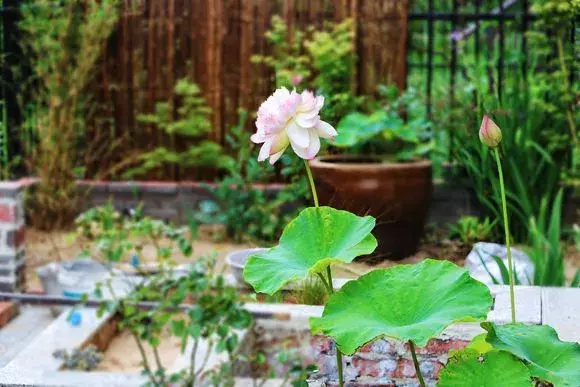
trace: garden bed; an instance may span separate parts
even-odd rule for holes
[[[0,385],[29,385],[58,383],[68,385],[111,385],[136,386],[144,382],[137,370],[109,366],[104,364],[102,369],[93,372],[61,371],[62,364],[51,356],[51,350],[64,345],[72,348],[90,343],[104,343],[108,337],[109,351],[114,350],[118,344],[114,334],[114,317],[110,315],[97,320],[94,309],[81,309],[84,323],[74,328],[61,316],[0,372]],[[276,316],[287,315],[286,320],[258,319],[253,327],[241,335],[243,339],[240,351],[248,354],[264,351],[270,369],[281,379],[287,369],[274,357],[278,352],[290,350],[301,359],[304,365],[316,364],[320,370],[315,379],[319,382],[327,380],[332,386],[333,380],[328,380],[335,370],[333,343],[327,338],[311,335],[308,321],[309,317],[318,317],[322,312],[322,307],[280,304],[246,304],[248,310]],[[345,357],[345,374],[352,386],[370,386],[377,385],[402,386],[414,382],[414,372],[407,349],[403,343],[388,339],[381,339],[365,346],[354,355]],[[579,321],[580,299],[580,289],[564,289],[529,287],[516,287],[518,321],[530,324],[548,323],[556,327],[562,340],[580,341]],[[447,361],[449,350],[463,348],[473,336],[483,331],[476,322],[452,325],[418,352],[419,360],[430,385],[434,382],[439,371]],[[507,287],[491,287],[495,300],[494,306],[487,319],[501,323],[509,321],[509,300]],[[240,364],[237,373],[239,386],[250,385],[250,378],[256,374]],[[215,356],[208,362],[210,367],[225,359]],[[188,355],[188,348],[173,364],[178,367],[180,358]],[[566,302],[567,308],[560,308],[562,302]],[[345,279],[336,280],[345,283]]]

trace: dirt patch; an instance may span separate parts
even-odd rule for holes
[[[35,272],[36,268],[50,262],[72,259],[79,256],[83,250],[73,233],[60,231],[46,232],[28,228],[26,238],[26,259],[27,291],[41,291],[42,287]],[[384,261],[375,265],[371,265],[361,262],[354,262],[350,264],[337,264],[333,266],[333,273],[335,278],[355,278],[375,268],[385,268],[400,264],[410,264],[419,262],[427,258],[445,259],[462,266],[471,248],[448,240],[438,241],[428,240],[421,244],[418,252],[408,257],[398,261]],[[200,234],[200,240],[195,243],[193,257],[188,258],[176,252],[174,256],[175,261],[179,263],[193,262],[200,257],[213,252],[217,253],[217,264],[218,270],[225,269],[225,256],[233,250],[251,247],[256,247],[249,244],[240,245],[228,241],[222,242],[216,242],[210,237],[208,232],[203,230]],[[565,262],[566,276],[568,284],[580,266],[580,253],[572,246],[568,246]],[[154,261],[154,249],[145,249],[143,261]]]
[[[115,337],[114,337],[104,355],[103,359],[95,371],[118,372],[138,372],[142,370],[142,359],[136,342],[132,335],[127,331],[122,331]],[[164,367],[170,369],[172,365],[181,353],[181,344],[179,338],[168,333],[161,336],[159,347],[157,349],[161,363]],[[148,344],[144,343],[144,351],[152,368],[157,369],[155,366],[153,349]]]
[[[73,233],[65,231],[56,231],[48,232],[35,229],[29,228],[26,235],[26,288],[28,292],[35,292],[42,291],[42,286],[36,274],[35,269],[47,263],[73,259],[80,256],[83,251],[82,245]],[[194,251],[192,257],[186,257],[176,251],[172,258],[179,264],[195,262],[200,257],[213,253],[217,253],[217,270],[225,269],[225,256],[230,252],[237,249],[247,248],[253,246],[236,244],[231,242],[216,242],[209,236],[207,232],[200,232],[200,240],[194,243]],[[143,252],[142,262],[146,263],[155,261],[155,252],[153,247],[145,248]]]

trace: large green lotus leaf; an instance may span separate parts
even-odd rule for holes
[[[486,339],[494,348],[508,351],[526,361],[533,376],[552,383],[556,386],[580,386],[580,344],[560,341],[556,332],[552,327],[545,325],[535,325],[513,324],[499,325],[489,322],[485,322],[480,325],[488,331]]]
[[[467,271],[450,262],[427,259],[420,263],[412,265],[400,265],[387,269],[375,270],[345,284],[342,289],[330,297],[325,307],[322,317],[310,319],[313,332],[320,333],[333,337],[340,349],[347,354],[352,354],[361,346],[375,338],[386,336],[405,341],[411,340],[420,346],[425,346],[430,338],[437,336],[446,327],[455,322],[480,320],[485,318],[492,304],[492,298],[488,288],[483,284],[470,277]]]
[[[438,387],[532,387],[532,382],[530,372],[522,362],[513,355],[507,352],[494,350],[482,355],[477,350],[471,349],[465,349],[456,353],[450,358],[448,363],[439,375]]]
[[[377,242],[371,232],[375,224],[375,219],[370,216],[360,217],[346,211],[339,210],[329,207],[311,207],[304,210],[292,221],[286,227],[283,232],[278,245],[266,252],[249,257],[243,273],[245,281],[252,285],[257,292],[273,294],[290,281],[306,279],[309,274],[322,273],[332,262],[350,262],[358,256],[370,254],[376,249]]]

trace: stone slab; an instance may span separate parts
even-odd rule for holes
[[[530,324],[542,324],[542,313],[541,288],[530,286],[517,286],[514,288],[516,307],[516,321]],[[489,320],[500,323],[507,323],[511,322],[511,313],[509,287],[505,286],[491,285],[490,288],[492,294],[495,298],[493,309],[488,315]]]
[[[551,326],[557,330],[560,340],[567,341],[580,342],[580,288],[561,288],[548,287],[541,288],[542,306],[542,324]]]
[[[58,349],[72,350],[83,345],[87,339],[88,335],[101,327],[101,326],[110,316],[107,312],[100,318],[96,316],[95,309],[91,308],[81,308],[76,310],[81,316],[81,324],[77,326],[73,326],[67,320],[71,308],[64,308],[60,316],[56,319],[9,363],[9,365],[24,370],[29,369],[32,367],[39,370],[54,371],[58,370],[62,364],[62,360],[56,359],[51,355]]]
[[[19,315],[15,317],[12,321],[0,330],[0,368],[7,364],[22,350],[55,319],[50,308],[34,306],[21,306]]]

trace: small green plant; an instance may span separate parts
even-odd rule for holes
[[[225,225],[228,236],[239,242],[250,240],[257,242],[271,243],[279,234],[287,221],[289,214],[284,213],[284,204],[300,201],[299,190],[290,190],[297,185],[288,186],[282,193],[269,193],[254,186],[259,183],[263,184],[269,181],[274,175],[274,168],[269,165],[264,166],[257,162],[253,155],[253,151],[249,138],[250,134],[245,130],[245,124],[247,120],[247,112],[242,109],[239,113],[239,122],[226,134],[226,141],[235,157],[226,164],[227,175],[217,183],[216,187],[208,187],[214,198],[201,203],[195,218],[202,223],[219,223]]]
[[[53,353],[53,357],[63,361],[63,369],[68,370],[91,371],[97,368],[100,363],[103,359],[103,354],[93,345],[91,344],[81,349],[75,349],[69,352],[65,350],[57,350]]]
[[[139,156],[140,165],[125,172],[124,177],[130,177],[143,174],[149,171],[163,166],[167,164],[178,164],[185,167],[212,167],[220,169],[225,167],[230,160],[224,153],[220,145],[210,140],[205,139],[211,128],[211,124],[209,116],[210,110],[205,101],[198,85],[185,78],[177,81],[174,91],[180,106],[176,108],[172,102],[164,102],[156,103],[154,114],[143,114],[138,116],[138,121],[144,125],[152,125],[170,138],[175,146],[177,135],[181,138],[187,137],[195,143],[184,151],[179,151],[162,146]]]
[[[356,54],[355,45],[355,27],[352,19],[346,19],[339,23],[328,23],[323,30],[310,30],[310,38],[305,41],[304,46],[310,58],[310,62],[314,76],[311,84],[316,90],[319,95],[325,96],[328,107],[322,114],[322,118],[329,122],[335,123],[348,113],[356,110],[364,103],[365,97],[356,95],[354,91],[355,85]]]
[[[426,156],[432,149],[434,145],[431,123],[423,118],[423,114],[419,110],[420,101],[414,91],[410,89],[400,95],[395,85],[387,86],[381,85],[379,91],[382,97],[375,109],[369,114],[358,112],[350,113],[340,120],[337,128],[338,134],[335,138],[333,144],[345,151],[360,154],[379,155],[388,159],[403,161]],[[405,120],[402,115],[402,111],[407,115]]]
[[[112,297],[101,302],[98,311],[99,316],[106,311],[116,312],[119,328],[128,330],[134,339],[141,355],[144,374],[153,386],[166,386],[171,385],[194,386],[204,378],[217,378],[219,387],[233,385],[233,367],[237,354],[239,330],[248,328],[252,320],[250,314],[244,309],[238,290],[228,285],[221,274],[215,274],[215,256],[202,256],[185,271],[176,269],[173,255],[178,252],[187,257],[193,254],[193,241],[196,234],[195,224],[189,224],[189,231],[143,216],[139,212],[126,216],[120,215],[110,205],[88,211],[77,219],[80,234],[91,241],[91,253],[113,267],[129,262],[141,275],[131,291],[125,295],[118,295],[112,284],[116,271],[111,272],[112,278],[98,285],[94,295],[100,299],[106,291]],[[188,348],[193,352],[188,367],[170,374],[162,361],[158,350],[162,335],[168,333],[180,339],[182,352]],[[156,267],[154,271],[142,272],[140,258],[146,246],[154,246]],[[211,353],[225,353],[229,361],[216,369],[206,370],[207,360]],[[197,350],[202,340],[208,347],[205,359],[196,359]],[[152,348],[153,356],[147,355],[145,346]],[[143,302],[149,302],[150,307],[143,307]]]
[[[452,238],[458,238],[463,244],[470,245],[478,241],[482,241],[489,240],[489,238],[492,234],[497,221],[492,222],[486,217],[482,222],[478,217],[472,216],[462,216],[456,223],[449,226],[449,236]]]
[[[539,211],[539,218],[530,218],[530,227],[529,242],[531,247],[526,251],[534,263],[535,271],[534,285],[541,286],[565,286],[564,252],[561,240],[562,235],[561,230],[561,217],[563,192],[561,189],[556,196],[551,208],[548,208],[548,204],[545,197],[542,201]]]
[[[304,33],[297,29],[290,40],[287,26],[280,16],[274,15],[271,20],[271,28],[265,34],[265,38],[271,46],[273,51],[270,55],[254,55],[251,59],[253,63],[265,65],[273,70],[275,78],[276,87],[289,87],[297,86],[302,80],[310,75],[311,71],[308,66],[309,58],[302,53],[302,48],[304,40]]]
[[[266,56],[256,55],[251,58],[254,63],[265,65],[274,72],[276,88],[284,87],[291,88],[303,88],[309,86],[316,89],[318,95],[325,96],[328,107],[321,113],[326,121],[337,122],[343,115],[360,107],[366,99],[362,96],[356,96],[354,89],[354,81],[356,62],[356,54],[354,37],[355,33],[353,19],[346,19],[339,23],[327,23],[320,31],[310,27],[306,32],[295,28],[293,34],[289,36],[288,28],[283,20],[276,15],[271,18],[271,28],[265,35],[273,50],[271,54]]]
[[[325,301],[327,297],[327,291],[324,283],[318,277],[314,276],[310,276],[306,279],[298,282],[294,291],[293,294],[299,304],[312,305],[324,305]]]

